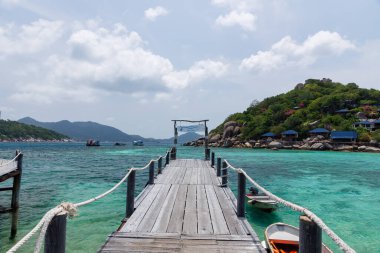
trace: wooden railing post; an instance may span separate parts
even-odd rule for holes
[[[66,225],[67,215],[68,214],[64,213],[63,214],[59,214],[53,218],[48,227],[46,232],[45,241],[45,253],[65,253],[66,233]]]
[[[302,215],[301,217],[300,215],[299,232],[299,253],[321,253],[322,251],[322,231],[320,227],[314,222],[311,219],[304,215]]]
[[[127,191],[126,210],[126,218],[128,218],[133,214],[134,210],[135,191],[135,181],[136,171],[134,170],[132,170],[128,178],[127,185]]]
[[[158,160],[158,174],[161,174],[162,172],[162,155]]]
[[[168,165],[170,161],[169,156],[169,150],[166,155],[166,164],[164,165]]]
[[[176,160],[176,147],[172,147],[171,149],[170,156],[170,160]]]
[[[215,153],[213,152],[211,152],[211,166],[214,167],[215,163]]]
[[[13,180],[12,194],[11,207],[13,211],[19,207],[19,195],[21,184],[22,168],[23,154],[19,152],[21,151],[16,151],[16,156],[18,155],[17,160],[16,158],[17,164],[17,169],[19,172],[19,174],[14,177]]]
[[[220,177],[221,175],[221,159],[219,156],[217,159],[217,177]]]
[[[239,171],[238,174],[238,187],[237,206],[237,216],[240,217],[245,217],[245,204],[246,186],[246,178],[242,171]]]
[[[154,184],[154,161],[151,161],[149,165],[149,179],[148,184]]]
[[[228,185],[228,173],[227,164],[224,160],[222,163],[222,176],[221,174],[222,180],[222,185],[220,186],[224,187],[227,187]]]
[[[210,160],[210,150],[211,149],[207,148],[205,150],[205,158],[206,162],[208,160]]]

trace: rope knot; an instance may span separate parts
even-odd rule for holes
[[[60,204],[60,208],[61,206],[67,214],[68,214],[69,218],[73,218],[73,217],[77,216],[77,210],[76,206],[72,203],[68,202],[63,202]]]

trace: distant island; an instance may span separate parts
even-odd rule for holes
[[[39,127],[36,126],[23,124],[15,121],[5,120],[0,120],[0,142],[28,142],[51,141],[67,141],[70,139],[68,136],[58,133],[54,131]]]
[[[267,98],[260,102],[255,100],[244,112],[233,114],[226,118],[224,122],[210,132],[209,140],[210,146],[225,147],[268,147],[312,149],[312,145],[316,144],[313,149],[335,149],[329,144],[340,142],[338,149],[358,149],[365,150],[364,144],[371,146],[368,151],[377,151],[377,144],[380,140],[380,90],[359,88],[355,83],[344,84],[324,78],[322,79],[309,79],[302,83],[297,84],[294,89],[286,93]],[[196,145],[195,141],[186,145]],[[272,145],[268,145],[273,141]]]
[[[124,132],[114,127],[105,125],[90,121],[84,122],[72,122],[67,120],[63,120],[56,122],[42,122],[37,120],[30,117],[26,117],[18,120],[17,122],[33,126],[41,127],[45,129],[48,129],[66,136],[71,139],[77,141],[86,141],[90,139],[94,139],[103,142],[131,142],[141,140],[145,143],[155,143],[168,144],[173,143],[173,138],[163,139],[145,138],[139,135],[131,135]],[[179,136],[179,143],[183,143],[194,140],[198,139],[200,135],[193,133],[186,133],[186,134]]]

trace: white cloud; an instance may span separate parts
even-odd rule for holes
[[[350,41],[343,38],[337,32],[321,31],[308,37],[304,42],[300,44],[295,41],[288,35],[273,45],[269,51],[260,51],[247,58],[243,59],[240,65],[241,69],[255,70],[262,71],[267,71],[291,65],[301,66],[302,67],[311,65],[320,57],[324,56],[339,55],[345,52],[345,51],[355,49],[355,45]]]
[[[59,21],[51,21],[40,19],[30,24],[24,25],[20,27],[10,24],[4,27],[0,27],[0,55],[25,54],[35,53],[43,50],[48,47],[55,42],[62,36],[63,32],[63,22]]]
[[[241,11],[243,12],[234,11],[232,11],[226,15],[222,16],[224,15],[218,17],[215,22],[217,25],[229,27],[234,26],[241,26],[244,30],[251,31],[255,30],[255,24],[257,19],[256,15],[255,17],[252,13]]]
[[[49,103],[62,101],[72,101],[93,102],[100,96],[114,92],[132,95],[137,94],[143,94],[140,101],[150,97],[157,101],[167,99],[172,89],[182,89],[194,83],[207,79],[220,77],[227,70],[227,65],[219,61],[205,60],[197,62],[188,69],[177,70],[169,59],[154,53],[147,49],[147,44],[137,32],[129,31],[122,24],[116,24],[111,28],[102,27],[100,22],[94,22],[67,24],[60,22],[52,22],[41,20],[21,27],[14,26],[14,29],[22,31],[13,40],[13,44],[6,40],[0,41],[14,47],[11,51],[6,52],[18,53],[23,60],[25,50],[36,53],[32,59],[22,63],[21,71],[13,73],[13,77],[8,77],[14,84],[15,93],[9,97],[16,101],[30,101],[42,103]],[[63,34],[62,38],[58,41],[57,37],[50,34]],[[5,32],[0,32],[0,38],[8,38]],[[22,51],[21,45],[31,45]],[[66,33],[50,31],[65,30]],[[45,27],[55,27],[55,29],[45,29]],[[43,52],[37,53],[43,49]]]
[[[168,10],[161,6],[158,6],[154,8],[150,8],[146,10],[145,10],[144,14],[146,19],[151,20],[149,21],[154,21],[160,16],[164,16],[168,14],[169,13]]]
[[[163,80],[169,88],[175,89],[187,87],[190,83],[194,83],[202,81],[209,78],[218,78],[225,74],[228,68],[228,65],[220,61],[206,60],[202,60],[204,61],[199,61],[194,64],[190,69],[181,71],[174,71],[167,74],[163,76]]]

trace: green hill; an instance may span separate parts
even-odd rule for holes
[[[324,127],[330,130],[349,130],[353,129],[353,123],[360,119],[376,119],[380,117],[378,110],[380,107],[380,90],[359,88],[355,83],[342,84],[325,78],[321,80],[317,79],[309,79],[302,83],[298,84],[294,89],[286,93],[267,98],[260,102],[255,101],[243,112],[230,115],[224,122],[211,132],[213,134],[223,134],[223,124],[229,121],[236,121],[241,127],[241,134],[237,137],[241,140],[258,139],[263,133],[272,132],[279,135],[283,130],[293,129],[299,132],[301,137],[306,137],[307,131],[317,127]],[[366,140],[371,138],[371,135],[380,134],[376,132],[370,133],[363,129],[358,129],[361,138]],[[342,109],[347,109],[345,113],[338,113]]]
[[[50,130],[35,126],[23,124],[15,121],[4,120],[0,120],[0,141],[5,141],[3,140],[12,141],[18,140],[19,141],[24,141],[32,139],[37,139],[46,141],[53,140],[59,140],[68,139],[69,137],[55,132]]]

